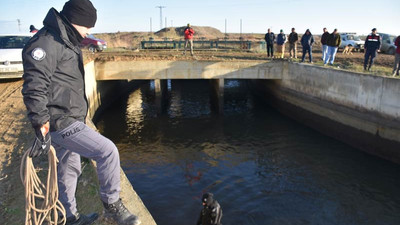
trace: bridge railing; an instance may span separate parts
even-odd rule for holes
[[[231,40],[194,40],[194,48],[197,49],[236,49],[251,50],[249,49],[265,50],[266,46],[265,41]],[[184,40],[151,40],[147,41],[141,41],[141,49],[180,49],[184,48],[185,44]]]

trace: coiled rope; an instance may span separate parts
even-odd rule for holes
[[[26,213],[25,220],[25,225],[41,225],[45,222],[51,225],[58,225],[60,224],[65,225],[66,221],[66,212],[64,207],[58,199],[59,191],[58,193],[57,174],[57,166],[58,158],[57,160],[55,149],[51,145],[48,155],[49,166],[47,176],[47,181],[46,186],[42,183],[38,176],[31,157],[28,156],[31,149],[28,149],[23,156],[20,168],[20,174],[21,180],[25,188],[25,209]]]

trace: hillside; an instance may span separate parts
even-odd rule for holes
[[[186,27],[172,27],[170,28],[165,28],[156,32],[127,32],[107,33],[103,33],[95,34],[96,37],[106,41],[109,48],[139,48],[141,40],[149,40],[150,37],[154,38],[154,40],[164,40],[166,37],[170,40],[178,40],[183,39],[183,32]],[[223,39],[226,35],[216,28],[205,26],[192,26],[195,31],[195,38],[199,40],[204,39]],[[264,34],[242,34],[242,37],[246,40],[261,40],[264,38]],[[228,33],[227,36],[230,39],[239,39],[240,34],[234,33]]]

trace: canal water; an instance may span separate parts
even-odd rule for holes
[[[400,166],[362,152],[317,132],[282,115],[252,94],[246,81],[226,80],[225,88],[224,115],[213,113],[210,106],[210,90],[208,80],[175,80],[168,83],[169,99],[162,114],[158,114],[155,103],[154,84],[149,82],[113,104],[102,116],[96,125],[103,134],[115,142],[120,152],[121,164],[133,186],[156,221],[160,225],[195,225],[202,207],[200,198],[204,192],[212,192],[223,209],[222,224],[227,225],[255,224],[262,225],[312,224],[359,225],[377,224],[394,225],[400,224]]]

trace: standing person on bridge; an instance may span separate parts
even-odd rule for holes
[[[270,29],[268,29],[268,31],[265,35],[265,39],[267,47],[267,51],[268,57],[274,57],[274,46],[275,36],[273,32],[272,33]]]
[[[290,33],[288,38],[289,40],[289,48],[290,58],[294,57],[295,58],[297,59],[297,47],[298,35],[295,31],[295,28],[292,28],[292,32]]]
[[[97,164],[97,171],[100,187],[100,197],[104,206],[104,217],[112,219],[120,225],[136,225],[141,223],[137,217],[129,212],[121,201],[120,196],[120,162],[118,150],[115,144],[85,124],[88,108],[88,102],[85,94],[84,67],[81,51],[79,45],[91,28],[95,26],[97,18],[97,12],[90,0],[71,0],[66,2],[61,12],[51,8],[43,21],[44,26],[26,45],[23,50],[24,80],[22,92],[24,102],[27,108],[29,118],[35,131],[36,136],[34,144],[29,154],[30,158],[43,154],[47,154],[51,143],[54,147],[59,161],[57,167],[59,198],[66,210],[66,225],[85,225],[92,224],[99,216],[95,213],[83,216],[78,213],[75,195],[77,180],[81,173],[81,156],[95,160]]]
[[[193,37],[195,32],[189,23],[188,25],[187,23],[187,26],[184,31],[185,42],[184,55],[186,55],[186,52],[188,44],[190,44],[190,48],[191,56],[195,55],[193,53]]]
[[[301,43],[303,48],[302,55],[302,61],[300,62],[304,62],[306,53],[307,51],[309,55],[309,62],[312,63],[312,46],[314,42],[314,38],[309,29],[307,29],[305,33],[302,37],[301,39]]]
[[[287,38],[285,34],[284,34],[282,29],[281,29],[279,34],[277,36],[277,58],[284,58],[285,46],[286,41],[287,43]]]
[[[393,71],[392,73],[394,78],[396,75],[399,76],[400,64],[400,36],[398,36],[395,40],[395,41],[394,45],[395,44],[397,48],[396,47],[395,60]]]
[[[364,70],[368,70],[369,71],[374,62],[374,60],[380,50],[381,46],[381,39],[379,35],[378,33],[377,35],[377,29],[375,28],[371,29],[372,33],[368,35],[365,41],[364,49],[365,53],[364,66]]]
[[[329,62],[330,65],[333,65],[337,51],[339,47],[341,44],[341,39],[340,35],[337,31],[339,30],[335,29],[334,30],[331,34],[330,33],[327,39],[328,51],[328,53],[326,57],[324,62],[324,66]]]
[[[323,28],[323,33],[321,37],[322,53],[322,61],[324,62],[327,55],[328,49],[327,40],[329,35],[329,31],[328,33],[327,28]]]

